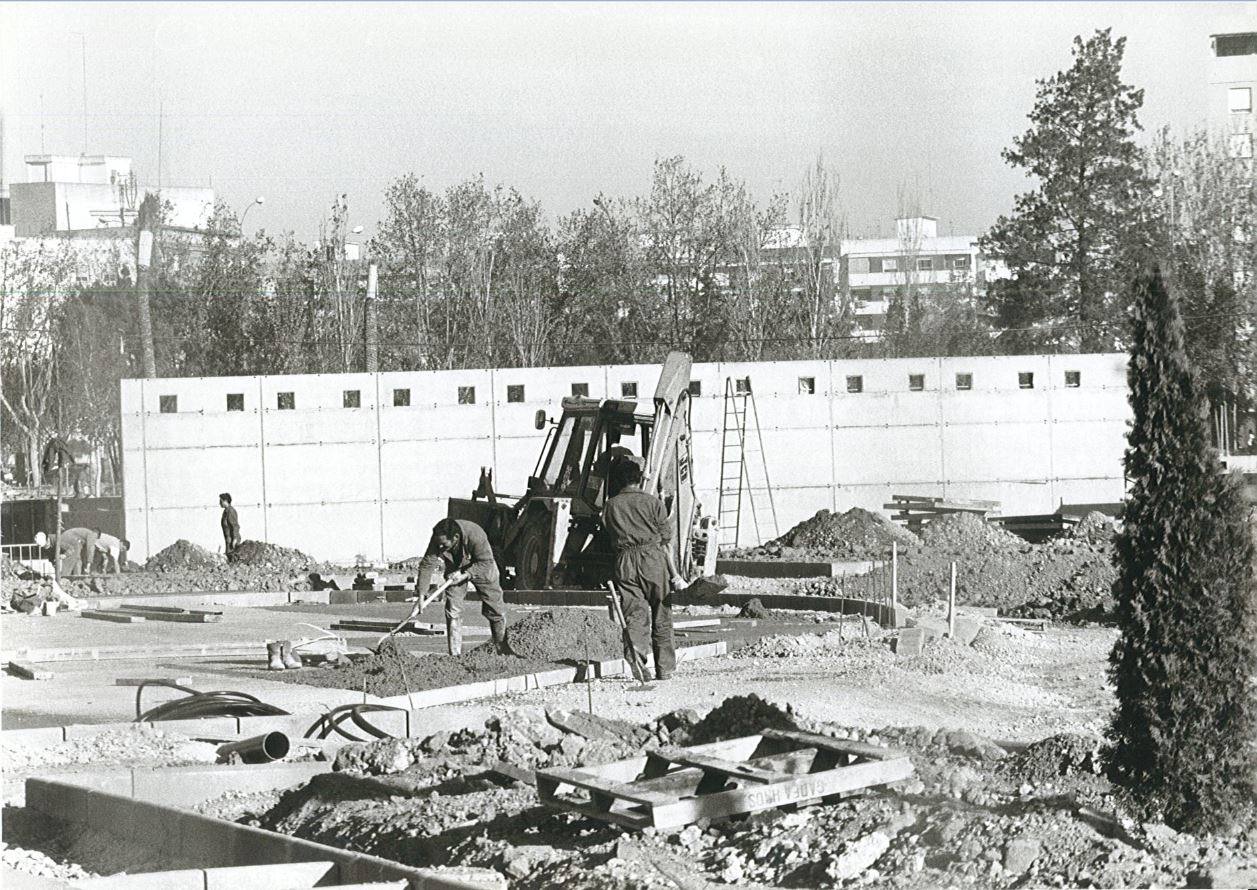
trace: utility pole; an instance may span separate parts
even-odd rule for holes
[[[140,204],[137,222],[137,271],[135,288],[138,325],[141,339],[143,374],[145,378],[151,379],[157,377],[150,306],[151,281],[152,275],[151,268],[158,224],[159,202],[155,195],[147,194]]]
[[[365,349],[365,371],[369,373],[378,372],[378,344],[377,311],[376,303],[377,293],[378,272],[376,263],[370,262],[368,266],[367,288],[364,307]]]

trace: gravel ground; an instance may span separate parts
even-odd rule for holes
[[[168,766],[216,762],[216,745],[198,742],[145,725],[137,725],[132,728],[119,729],[51,745],[10,744],[0,743],[0,774],[6,779],[41,771],[78,766]]]

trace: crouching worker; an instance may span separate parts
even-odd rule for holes
[[[670,574],[672,587],[682,588],[686,584],[676,571],[671,553],[672,529],[663,501],[641,488],[642,470],[636,459],[621,458],[612,464],[610,490],[618,492],[607,501],[603,514],[603,523],[609,534],[614,552],[613,578],[621,595],[623,611],[630,638],[643,661],[648,650],[653,652],[656,678],[665,681],[673,673],[676,661],[671,609]]]
[[[444,593],[444,603],[448,650],[451,655],[461,654],[461,608],[470,586],[474,586],[482,597],[481,610],[488,622],[493,643],[501,654],[510,654],[506,636],[506,611],[497,563],[486,533],[478,524],[468,520],[445,518],[435,525],[425,556],[420,565],[415,592],[422,598],[427,594],[435,577],[455,581]]]

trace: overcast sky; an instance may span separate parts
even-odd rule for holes
[[[437,189],[478,173],[539,199],[553,216],[589,204],[593,196],[643,193],[655,158],[681,153],[706,173],[724,166],[761,195],[792,189],[819,152],[840,171],[853,229],[887,232],[904,196],[920,195],[923,212],[939,217],[944,231],[977,232],[988,226],[1026,182],[998,154],[1025,126],[1035,81],[1068,66],[1071,38],[1106,26],[1128,38],[1125,79],[1146,90],[1143,125],[1181,130],[1203,123],[1211,32],[1253,28],[1255,3],[703,3],[612,4],[92,3],[0,3],[0,101],[6,116],[6,173],[23,180],[22,155],[84,151],[82,40],[86,41],[87,152],[132,156],[143,182],[157,180],[159,106],[163,108],[162,168],[165,185],[211,185],[238,211],[257,194],[266,197],[248,223],[313,236],[336,193],[348,193],[352,224],[374,229],[388,182],[411,171]]]

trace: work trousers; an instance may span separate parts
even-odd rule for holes
[[[665,554],[661,546],[652,545],[620,551],[616,554],[614,572],[616,583],[621,595],[623,611],[630,638],[636,650],[644,656],[647,651],[653,652],[656,677],[664,680],[674,672],[676,662],[674,637],[671,614],[669,578]]]
[[[506,608],[499,580],[475,582],[475,587],[481,595],[481,612],[487,620],[496,642],[501,635],[501,629],[505,628]],[[451,587],[444,592],[444,612],[447,621],[457,621],[460,617],[461,609],[471,585],[468,581]]]

